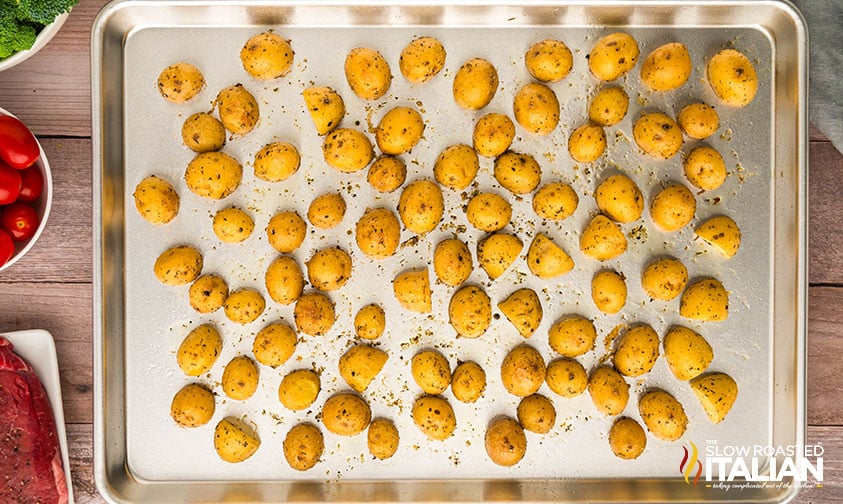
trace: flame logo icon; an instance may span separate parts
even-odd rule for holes
[[[699,460],[697,446],[692,442],[690,442],[691,449],[690,453],[687,447],[683,447],[684,455],[680,464],[679,468],[684,477],[685,484],[692,484],[696,486],[702,473],[702,464]],[[691,477],[696,467],[696,472],[691,482]]]

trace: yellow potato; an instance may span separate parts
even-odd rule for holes
[[[222,349],[222,339],[216,328],[211,324],[204,324],[195,328],[184,338],[177,351],[177,363],[180,369],[188,376],[198,376],[208,372],[216,361]]]
[[[345,105],[341,96],[333,88],[322,86],[306,88],[302,93],[304,101],[310,116],[319,135],[326,135],[338,127],[344,116],[346,111]]]
[[[245,135],[255,128],[260,116],[259,106],[253,95],[240,84],[224,88],[218,94],[214,103],[218,110],[219,118],[225,129],[235,135]]]
[[[626,330],[617,341],[613,357],[613,362],[615,369],[625,376],[634,377],[642,375],[652,370],[659,355],[659,338],[656,332],[648,325],[640,324]]]
[[[317,464],[324,450],[324,439],[322,433],[315,425],[308,423],[300,423],[291,428],[285,437],[283,444],[283,448],[284,456],[291,468],[300,471],[305,471],[310,469]]]
[[[696,139],[705,139],[712,135],[719,127],[719,117],[715,109],[711,106],[704,103],[693,103],[682,108],[678,116],[677,121],[680,127],[685,134],[691,138]]]
[[[371,410],[367,402],[353,393],[343,392],[334,395],[327,399],[322,409],[321,419],[327,430],[335,434],[343,436],[351,436],[359,434],[369,426],[371,419]]]
[[[339,359],[339,370],[340,374],[345,381],[351,388],[360,393],[364,392],[382,369],[388,359],[388,354],[382,350],[366,345],[355,345],[348,349]]]
[[[707,373],[707,374],[695,377],[689,382],[692,390],[702,406],[711,422],[715,424],[722,422],[734,404],[738,394],[738,386],[734,379],[730,376],[724,373]]]
[[[591,321],[583,317],[576,315],[562,318],[554,323],[550,328],[548,332],[548,340],[551,348],[562,356],[569,357],[576,357],[584,354],[593,349],[597,338],[596,329]]]
[[[434,177],[439,184],[454,190],[462,190],[467,188],[474,180],[476,175],[479,170],[479,162],[478,155],[472,147],[465,144],[456,144],[448,147],[438,156],[434,164]]]
[[[478,110],[484,108],[492,99],[496,93],[499,81],[496,69],[488,60],[480,58],[474,58],[465,62],[459,69],[454,78],[452,90],[455,101],[462,108],[468,110]]]
[[[542,171],[537,161],[531,155],[508,151],[495,159],[494,166],[494,174],[495,178],[502,187],[515,194],[526,194],[531,192],[540,184]]]
[[[294,318],[298,331],[314,336],[324,335],[328,332],[335,322],[335,310],[334,303],[325,294],[314,291],[303,293],[297,300],[294,309]]]
[[[410,82],[416,84],[427,82],[443,69],[446,58],[446,50],[440,41],[433,37],[425,36],[414,39],[404,47],[399,57],[399,68],[403,76]]]
[[[689,278],[687,269],[682,262],[677,259],[670,257],[666,257],[655,260],[651,263],[643,270],[641,278],[641,284],[644,291],[653,299],[665,301],[669,301],[676,298],[682,291],[687,283]]]
[[[515,135],[515,128],[514,124],[510,118],[503,114],[497,113],[489,113],[477,120],[473,132],[473,146],[477,154],[486,157],[493,158],[502,154],[507,151],[510,147]]]
[[[474,403],[482,396],[486,388],[486,372],[475,362],[471,361],[462,362],[454,369],[451,381],[451,390],[455,398],[460,401],[466,403]]]
[[[445,392],[451,383],[452,377],[449,363],[446,357],[436,350],[430,349],[419,351],[414,355],[411,361],[411,374],[416,384],[427,394],[435,395]]]
[[[523,248],[523,244],[517,236],[511,234],[501,233],[494,233],[480,240],[477,246],[477,255],[478,261],[491,280],[494,280],[503,274],[515,261]]]
[[[570,72],[573,66],[573,56],[570,50],[562,41],[553,39],[545,39],[532,45],[525,54],[525,64],[530,74],[535,78],[543,82],[557,82],[563,80]]]
[[[510,203],[502,197],[494,193],[485,193],[481,192],[471,198],[466,208],[466,215],[468,220],[471,225],[480,230],[490,232],[498,231],[507,225],[510,221],[512,213],[512,208]]]
[[[536,330],[541,322],[543,314],[542,306],[538,296],[534,290],[527,288],[522,288],[515,291],[497,305],[500,310],[511,324],[515,327],[524,338],[529,338]]]
[[[598,214],[588,223],[580,238],[580,249],[586,255],[594,259],[601,261],[609,260],[622,254],[626,251],[628,244],[627,239],[619,225],[612,221],[602,214]]]
[[[525,344],[521,344],[512,349],[505,357],[501,366],[501,381],[505,389],[510,393],[519,397],[524,397],[536,393],[545,380],[546,366],[543,358],[537,349]]]
[[[743,107],[749,104],[754,98],[758,89],[758,78],[753,65],[745,55],[735,49],[723,49],[709,60],[707,67],[707,73],[708,81],[718,98],[726,104],[733,107]]]
[[[651,218],[658,228],[666,232],[675,232],[686,226],[693,218],[696,211],[696,201],[692,192],[682,184],[674,184],[663,189],[654,197],[650,209]]]
[[[567,398],[571,398],[576,397],[584,393],[588,386],[589,381],[588,376],[582,364],[575,360],[570,358],[559,358],[550,362],[547,367],[545,379],[548,386],[553,392],[562,397]]]
[[[234,358],[225,366],[221,381],[221,385],[224,391],[229,398],[237,400],[244,400],[249,398],[253,395],[257,388],[259,379],[259,373],[257,365],[248,357],[243,355]]]
[[[552,402],[545,396],[538,394],[533,394],[522,399],[517,408],[517,417],[520,424],[525,430],[540,434],[546,434],[554,427],[556,420],[556,411]]]
[[[194,65],[185,62],[181,62],[169,66],[160,73],[157,82],[157,88],[162,97],[173,103],[183,103],[190,100],[200,93],[205,86],[205,79],[201,71]]]
[[[473,270],[473,261],[472,256],[466,244],[457,238],[450,238],[442,241],[437,244],[434,250],[433,259],[433,265],[435,274],[440,281],[450,286],[457,286],[467,280]]]
[[[393,282],[393,292],[400,305],[407,310],[419,313],[429,313],[431,310],[431,291],[429,278],[429,274],[427,268],[412,270],[405,271],[396,276]]]
[[[367,210],[357,223],[355,235],[356,242],[361,252],[370,259],[381,259],[392,256],[395,252],[400,242],[400,225],[398,219],[392,211],[386,208],[376,208]]]
[[[321,380],[318,373],[310,369],[297,369],[286,374],[281,381],[278,388],[278,398],[282,405],[293,411],[299,411],[304,410],[311,406],[316,400],[321,390]]]
[[[444,440],[452,436],[456,426],[456,418],[453,410],[447,400],[439,396],[428,395],[424,395],[415,400],[412,410],[412,417],[415,424],[422,433],[432,440]]]
[[[379,338],[385,330],[386,324],[385,312],[378,304],[369,304],[360,309],[355,316],[354,321],[355,331],[358,337],[365,339],[373,340]]]
[[[195,383],[191,383],[179,390],[174,397],[171,404],[170,414],[173,419],[179,426],[189,428],[198,427],[207,424],[213,416],[215,409],[215,399],[214,395],[208,388],[203,385]]]
[[[603,126],[612,126],[618,124],[626,116],[629,106],[629,96],[621,87],[607,87],[600,90],[592,99],[589,105],[588,112],[588,117],[591,122]]]
[[[180,203],[180,197],[171,184],[162,178],[152,175],[144,179],[137,185],[133,195],[136,208],[141,217],[153,224],[164,224],[173,220],[178,214]]]
[[[613,81],[627,73],[636,65],[639,55],[639,48],[634,38],[628,34],[620,32],[615,32],[601,38],[593,47],[588,56],[588,63],[589,69],[594,76],[603,81]]]
[[[205,152],[197,155],[194,159],[190,161],[185,171],[184,179],[189,190],[195,194],[202,197],[215,200],[220,200],[230,195],[239,187],[242,177],[242,167],[239,162],[229,155],[222,152]]]
[[[203,258],[200,252],[194,248],[189,246],[173,246],[162,253],[156,260],[154,266],[154,274],[160,282],[166,285],[174,286],[185,285],[194,281],[200,274],[203,267]]]
[[[680,315],[687,318],[704,321],[721,321],[728,318],[728,293],[720,282],[713,278],[703,278],[688,286],[680,299]]]
[[[537,83],[529,83],[519,89],[515,94],[513,108],[516,121],[528,132],[539,135],[548,135],[555,129],[559,121],[560,109],[558,100],[553,90],[543,84]]]
[[[410,107],[400,106],[390,110],[383,116],[378,125],[375,132],[376,143],[383,153],[389,155],[397,155],[410,151],[421,140],[425,127],[424,122],[418,111]]]
[[[609,177],[599,184],[595,192],[595,198],[599,209],[612,220],[622,223],[630,223],[640,218],[644,209],[644,197],[637,185],[628,176],[621,174],[617,174]]]
[[[709,218],[695,229],[695,235],[702,239],[726,258],[732,258],[738,251],[741,241],[741,232],[734,220],[727,216],[720,215]]]
[[[188,295],[190,304],[193,309],[200,313],[212,313],[222,306],[229,293],[228,286],[224,279],[217,275],[213,274],[207,274],[199,277],[191,284]]]
[[[627,417],[622,417],[615,421],[609,431],[608,437],[610,448],[616,457],[626,460],[630,460],[638,458],[643,452],[647,443],[645,431],[634,419]]]
[[[633,127],[634,140],[645,154],[660,159],[669,159],[678,153],[683,143],[682,133],[678,125],[671,117],[659,112],[653,112],[641,116],[635,123]]]
[[[391,84],[392,77],[389,65],[381,53],[373,49],[364,47],[358,47],[351,50],[345,59],[344,68],[346,79],[353,92],[363,100],[377,100],[387,92]]]
[[[290,253],[297,249],[302,243],[306,235],[307,226],[304,220],[294,211],[284,211],[275,215],[270,219],[266,229],[269,244],[277,251],[283,253]]]
[[[275,368],[285,363],[294,353],[297,345],[298,339],[294,329],[284,322],[278,322],[269,325],[260,330],[256,335],[252,347],[252,352],[256,360],[261,364]]]
[[[304,280],[303,273],[296,259],[291,256],[278,256],[268,267],[265,274],[265,283],[268,294],[273,301],[283,305],[288,305],[296,301],[300,296],[303,290],[304,284]]]
[[[594,162],[602,156],[606,148],[607,143],[605,132],[601,126],[593,123],[587,123],[574,130],[568,140],[568,150],[571,157],[577,162],[586,163]]]
[[[341,194],[335,193],[327,193],[319,196],[314,199],[309,206],[308,211],[308,220],[316,227],[322,229],[330,229],[336,227],[341,221],[344,216],[346,209],[346,204]]]
[[[669,91],[681,87],[690,77],[692,70],[692,62],[686,46],[682,43],[674,42],[660,46],[648,55],[642,63],[640,75],[643,84],[653,90],[658,91]]]
[[[593,403],[597,410],[607,416],[614,416],[620,414],[625,408],[629,399],[629,386],[621,374],[611,367],[603,365],[597,368],[589,376],[587,388]]]
[[[394,191],[400,187],[405,182],[407,173],[406,164],[399,158],[393,156],[381,155],[369,166],[367,177],[368,183],[376,190],[383,193],[389,193]]]
[[[322,147],[323,157],[327,164],[341,172],[350,173],[361,170],[369,164],[374,155],[373,147],[369,139],[360,131],[348,128],[337,128],[325,136]]]
[[[644,393],[639,399],[639,413],[648,430],[657,438],[668,441],[676,441],[686,432],[688,419],[681,404],[671,395],[665,391],[656,389]]]
[[[240,208],[229,207],[218,211],[214,216],[213,221],[213,229],[216,236],[224,243],[239,243],[247,239],[252,233],[254,229],[254,222],[251,216]]]
[[[457,290],[451,298],[448,309],[450,323],[457,333],[457,337],[476,338],[484,334],[490,325],[492,316],[490,297],[480,288],[473,285],[468,285]]]
[[[427,180],[416,180],[405,187],[400,196],[398,206],[398,213],[405,227],[410,231],[419,235],[423,235],[435,229],[442,218],[444,211],[444,202],[442,193],[437,184]]]
[[[542,279],[546,279],[555,278],[571,271],[574,267],[574,263],[570,256],[550,238],[540,232],[535,237],[528,250],[526,259],[528,267],[533,274]]]
[[[486,432],[484,442],[487,453],[491,460],[498,465],[506,467],[512,466],[516,464],[522,459],[525,454],[527,446],[527,440],[522,427],[516,420],[508,417],[499,417],[492,421]]]
[[[700,375],[708,368],[714,357],[712,348],[702,336],[688,328],[681,326],[672,326],[665,335],[663,342],[664,356],[671,371],[677,379],[684,381],[690,380]]]
[[[309,281],[314,288],[324,291],[332,291],[340,288],[350,279],[352,272],[352,261],[349,254],[337,246],[316,251],[306,263]]]
[[[273,142],[266,145],[259,150],[256,155],[253,163],[255,176],[260,179],[269,182],[279,182],[287,179],[297,172],[300,166],[301,158],[298,149],[290,143],[286,142]]]
[[[367,445],[370,453],[376,458],[380,460],[384,460],[392,457],[398,449],[399,443],[399,431],[391,420],[384,418],[378,418],[373,420],[369,426],[367,434]]]
[[[255,431],[243,421],[231,417],[227,417],[220,421],[215,428],[214,435],[214,448],[221,459],[230,463],[239,463],[251,457],[257,450],[261,443]]]
[[[577,194],[570,185],[560,182],[552,182],[543,186],[534,194],[532,205],[534,212],[540,217],[544,219],[559,221],[566,219],[573,214],[578,205],[579,199]]]
[[[226,134],[225,129],[221,122],[210,114],[206,112],[195,113],[188,117],[183,124],[181,132],[183,143],[189,148],[198,153],[220,150],[226,142]]]
[[[246,72],[256,79],[269,80],[284,76],[288,74],[294,62],[294,52],[289,42],[277,34],[269,31],[252,36],[244,45],[240,52],[241,62]]]
[[[683,162],[683,166],[686,177],[691,184],[697,188],[703,190],[713,190],[719,188],[725,180],[727,175],[726,167],[723,158],[718,151],[708,146],[701,146],[695,148],[687,154]]]
[[[262,295],[258,291],[251,289],[245,288],[230,293],[223,305],[224,312],[228,319],[238,324],[247,324],[257,319],[263,312],[265,308],[265,301]]]
[[[614,314],[619,312],[625,305],[627,298],[627,288],[624,276],[616,271],[610,270],[601,270],[592,278],[591,289],[591,293],[592,299],[596,307],[602,312],[606,314]]]

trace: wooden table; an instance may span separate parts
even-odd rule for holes
[[[56,38],[40,53],[12,70],[0,73],[0,105],[21,118],[38,136],[50,159],[55,187],[52,215],[40,242],[25,258],[0,275],[0,331],[41,328],[51,331],[57,343],[75,497],[77,503],[102,502],[93,480],[92,264],[92,187],[90,84],[90,27],[104,0],[81,0]],[[810,242],[808,380],[808,442],[824,445],[825,486],[803,491],[796,502],[843,502],[843,308],[843,214],[839,211],[843,185],[843,158],[819,131],[812,127],[810,147]]]

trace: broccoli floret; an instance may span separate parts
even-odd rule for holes
[[[17,4],[16,15],[19,20],[26,21],[30,21],[38,24],[45,25],[52,23],[55,18],[64,13],[69,11],[71,7],[76,4],[79,0],[10,0]]]
[[[29,49],[33,46],[37,32],[36,26],[28,22],[22,22],[16,19],[13,13],[2,9],[5,5],[0,5],[0,58],[5,58],[16,52]]]

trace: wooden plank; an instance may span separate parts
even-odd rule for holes
[[[840,196],[843,192],[843,156],[828,142],[812,142],[810,146],[809,193],[809,278],[811,283],[843,284],[843,227],[841,224]]]
[[[833,287],[811,287],[809,291],[808,310],[809,314],[808,345],[808,390],[807,394],[808,414],[808,423],[814,425],[843,425],[843,393],[840,386],[840,378],[843,374],[843,312],[840,308],[843,304],[843,288]]]

